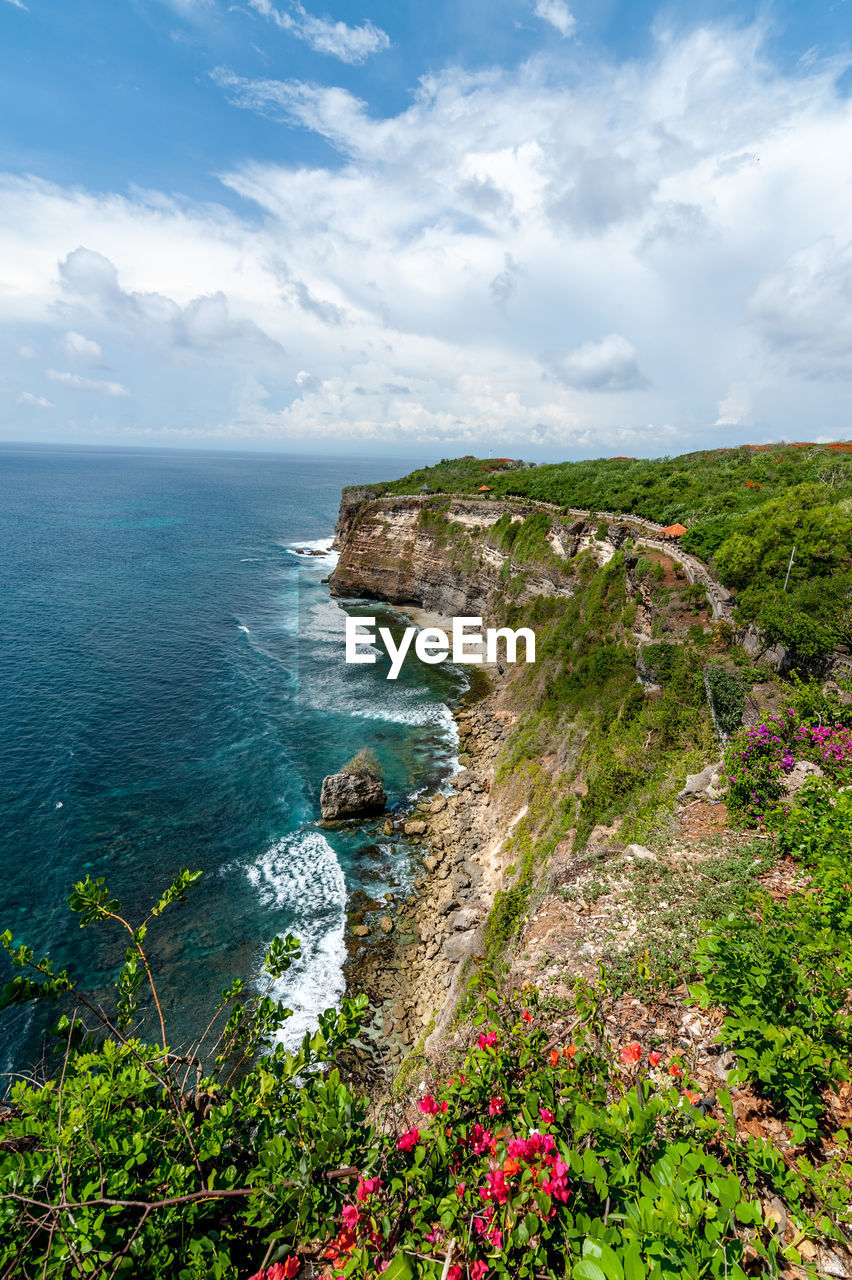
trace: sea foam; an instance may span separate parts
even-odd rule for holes
[[[300,937],[302,956],[282,978],[274,983],[271,994],[294,1013],[282,1030],[280,1039],[289,1048],[296,1047],[306,1031],[315,1029],[318,1014],[328,1007],[337,1007],[344,992],[346,883],[342,870],[332,847],[321,833],[308,829],[285,837],[267,850],[256,864],[247,869],[248,878],[257,889],[264,903],[277,908],[292,918],[286,929]]]

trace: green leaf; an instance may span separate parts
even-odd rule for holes
[[[404,1253],[397,1253],[391,1261],[389,1266],[383,1274],[384,1280],[416,1280],[416,1262],[411,1256]]]

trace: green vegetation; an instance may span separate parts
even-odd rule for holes
[[[663,459],[600,459],[514,470],[501,462],[471,458],[447,460],[393,482],[374,484],[367,492],[373,495],[419,493],[423,486],[444,493],[475,494],[484,482],[490,487],[489,498],[516,497],[566,508],[640,516],[665,526],[679,521],[688,528],[681,542],[685,549],[714,566],[723,583],[736,591],[740,620],[757,624],[772,642],[784,643],[801,663],[814,662],[837,645],[852,642],[852,446],[794,446],[774,445],[702,452]],[[785,579],[794,545],[795,555],[786,592]]]
[[[264,988],[240,979],[224,992],[203,1040],[187,1054],[169,1052],[160,998],[144,947],[150,922],[182,898],[201,873],[182,872],[141,924],[130,926],[102,880],[79,882],[68,901],[85,928],[99,923],[127,936],[128,948],[115,985],[115,1010],[106,1011],[69,976],[4,933],[0,939],[18,973],[1,994],[0,1008],[35,1000],[54,1001],[66,1008],[55,1031],[60,1050],[43,1084],[26,1077],[13,1084],[0,1154],[0,1274],[22,1280],[39,1277],[144,1277],[148,1280],[189,1280],[245,1276],[265,1258],[285,1257],[298,1242],[322,1234],[341,1197],[323,1172],[365,1157],[371,1134],[365,1123],[365,1105],[352,1096],[331,1064],[356,1031],[367,1000],[343,1000],[340,1012],[328,1011],[294,1054],[285,1052],[275,1038],[291,1014],[267,992],[300,954],[295,938],[275,939],[258,978]],[[143,983],[161,1036],[159,1044],[139,1039]]]
[[[707,685],[717,723],[723,734],[731,734],[741,723],[746,695],[742,680],[735,674],[730,672],[720,665],[715,664],[706,669]]]
[[[378,779],[382,779],[382,766],[377,754],[371,748],[363,747],[341,769],[341,773],[358,774],[367,774]]]

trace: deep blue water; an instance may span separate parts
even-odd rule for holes
[[[247,456],[0,448],[0,551],[2,559],[0,654],[0,925],[100,988],[112,979],[121,943],[109,928],[80,929],[64,903],[71,885],[85,874],[104,875],[131,919],[138,917],[181,866],[204,869],[200,886],[149,932],[153,961],[165,977],[173,1043],[196,1033],[217,995],[233,977],[249,974],[272,936],[291,930],[303,939],[304,959],[282,982],[280,993],[296,1014],[288,1028],[293,1040],[341,993],[346,895],[359,886],[374,896],[407,884],[408,859],[370,829],[324,830],[317,825],[320,781],[366,744],[378,751],[391,804],[440,779],[451,766],[455,737],[446,704],[464,688],[464,675],[448,665],[426,667],[410,658],[396,683],[385,680],[386,664],[347,666],[343,660],[344,613],[323,584],[334,558],[298,556],[295,546],[328,546],[343,484],[404,471],[405,464],[373,459],[329,461]],[[36,1054],[47,1016],[17,1011],[0,1017],[0,1071],[7,1071]]]

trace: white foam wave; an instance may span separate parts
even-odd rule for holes
[[[319,832],[308,830],[284,838],[268,849],[256,865],[247,869],[248,877],[266,904],[293,914],[292,932],[300,937],[302,953],[300,960],[275,984],[271,994],[294,1012],[281,1033],[281,1041],[289,1048],[297,1047],[306,1030],[315,1029],[317,1015],[326,1008],[336,1006],[344,993],[345,927],[346,885],[342,870],[330,844]]]
[[[58,810],[62,808],[63,808],[63,802],[59,801],[55,803],[55,809]]]
[[[339,557],[339,553],[332,549],[333,537],[325,537],[325,538],[295,542],[288,545],[287,550],[306,566],[313,566],[325,569],[333,569],[337,564]],[[322,552],[322,555],[304,555],[299,552]]]
[[[238,629],[242,632],[248,635],[251,634],[249,628],[242,624],[238,624]]]

